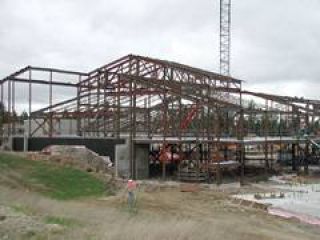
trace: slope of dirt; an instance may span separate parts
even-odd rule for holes
[[[131,212],[127,210],[124,199],[122,195],[100,199],[69,201],[59,201],[47,198],[32,192],[24,192],[0,186],[0,206],[22,206],[32,210],[32,215],[42,219],[52,216],[63,219],[73,219],[76,224],[65,228],[63,232],[51,234],[50,239],[60,239],[64,237],[68,239],[169,239],[243,239],[247,240],[260,239],[318,239],[320,232],[317,228],[299,223],[293,220],[289,221],[270,216],[263,212],[251,209],[242,208],[231,204],[225,195],[221,194],[204,192],[196,193],[183,193],[175,191],[148,193],[139,193],[136,211]],[[17,225],[12,225],[12,230],[16,229]]]

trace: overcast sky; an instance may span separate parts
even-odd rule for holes
[[[0,79],[26,65],[62,68],[81,71],[89,71],[112,60],[131,53],[175,61],[214,71],[219,71],[219,0],[91,0],[0,0]],[[283,94],[319,98],[320,56],[320,0],[233,0],[232,19],[232,60],[231,71],[233,76],[245,80],[245,88],[253,90]]]

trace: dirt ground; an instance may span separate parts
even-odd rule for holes
[[[237,239],[249,240],[280,239],[319,239],[320,229],[312,226],[302,224],[294,220],[285,220],[268,215],[262,211],[233,205],[226,194],[214,192],[183,193],[177,190],[160,191],[148,193],[139,192],[136,209],[129,211],[127,207],[122,193],[112,197],[97,199],[91,199],[72,201],[59,201],[50,199],[31,192],[0,186],[0,239],[84,239],[88,240],[99,239],[210,239],[232,240]]]

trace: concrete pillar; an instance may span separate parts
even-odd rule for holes
[[[24,136],[24,143],[23,150],[24,152],[28,152],[28,142],[29,138],[26,133]]]
[[[241,143],[240,154],[240,164],[241,162],[240,182],[241,186],[245,185],[244,184],[245,170],[245,154],[246,156],[245,152],[245,150],[246,152],[244,143]]]
[[[115,150],[115,177],[123,177],[128,178],[131,174],[131,169],[132,164],[130,164],[130,139],[126,139],[124,144],[116,145]],[[135,149],[135,156],[133,160],[135,162],[133,172],[135,172],[135,179],[145,179],[149,178],[149,158],[150,144],[134,144],[133,146]]]
[[[115,176],[117,177],[121,177],[128,178],[130,175],[130,141],[129,139],[125,139],[125,143],[120,145],[116,145],[115,148]]]

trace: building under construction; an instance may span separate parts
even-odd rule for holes
[[[145,178],[159,177],[189,181],[211,181],[221,182],[225,172],[232,172],[243,182],[248,164],[259,163],[266,172],[273,168],[275,163],[284,159],[289,159],[293,169],[297,171],[301,165],[307,173],[309,163],[316,163],[318,149],[317,140],[318,122],[320,114],[320,101],[301,98],[246,91],[242,86],[242,81],[231,77],[173,62],[133,55],[128,55],[87,73],[29,66],[10,75],[1,81],[2,123],[2,144],[7,145],[14,150],[41,150],[42,144],[69,144],[68,140],[73,139],[73,143],[79,144],[77,140],[101,145],[100,148],[107,148],[114,153],[110,154],[118,175],[140,179]],[[24,104],[28,110],[27,119],[22,120],[17,117],[17,100],[21,95],[21,90],[27,97]],[[71,89],[75,96],[62,101],[54,100],[57,86],[61,89]],[[37,102],[33,99],[40,91],[47,96],[47,106],[37,109]],[[34,141],[38,141],[41,146],[36,147]]]

